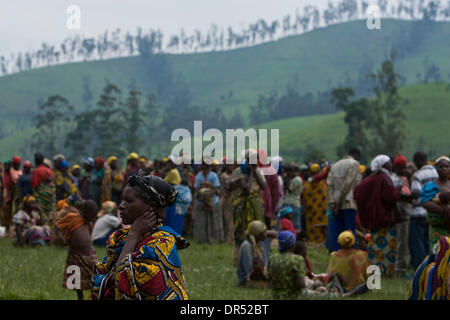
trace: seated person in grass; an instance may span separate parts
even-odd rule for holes
[[[295,234],[287,230],[283,230],[279,232],[278,237],[279,252],[270,257],[268,265],[268,271],[269,281],[273,296],[274,299],[297,299],[305,287],[305,262],[303,257],[294,253],[296,238]]]
[[[94,200],[86,200],[78,204],[78,210],[73,210],[59,217],[56,221],[56,226],[63,235],[65,240],[69,245],[69,250],[64,271],[62,286],[67,289],[76,290],[77,296],[79,300],[83,300],[83,290],[89,290],[94,269],[97,262],[96,253],[92,246],[91,234],[93,222],[97,215],[98,207]],[[79,275],[78,280],[76,277],[77,271]]]
[[[267,250],[265,250],[265,242],[267,235],[266,225],[262,222],[258,220],[255,220],[249,223],[246,233],[246,239],[241,245],[239,250],[237,274],[238,281],[238,285],[255,286],[264,286],[268,279],[266,266],[267,256]]]
[[[34,196],[28,195],[23,198],[21,208],[13,217],[14,232],[13,245],[45,245],[49,243],[52,235],[52,231],[48,226],[43,224],[42,211]]]
[[[343,231],[338,237],[338,243],[343,248],[331,253],[327,273],[327,279],[332,288],[337,289],[344,296],[366,292],[368,289],[366,285],[367,277],[367,268],[369,265],[369,261],[367,252],[353,248],[355,241],[355,237],[351,231]]]
[[[98,212],[97,217],[92,233],[93,244],[98,246],[105,247],[107,241],[112,233],[117,230],[123,227],[121,221],[117,216],[118,208],[116,203],[112,201],[105,201],[102,205],[102,209]]]

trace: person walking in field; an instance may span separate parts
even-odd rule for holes
[[[69,245],[69,250],[64,271],[62,286],[67,289],[75,290],[79,301],[83,299],[83,291],[90,289],[91,280],[97,260],[96,253],[92,245],[92,238],[91,238],[93,223],[97,215],[98,207],[93,200],[85,200],[77,204],[78,210],[73,210],[58,217],[56,221],[56,228],[63,234],[65,242]],[[71,276],[76,272],[80,277],[77,279]]]

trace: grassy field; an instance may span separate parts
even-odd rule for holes
[[[68,249],[53,246],[34,248],[17,248],[12,246],[9,239],[0,239],[0,299],[24,299],[67,300],[76,299],[76,293],[62,288],[61,283]],[[210,245],[200,244],[191,241],[191,247],[180,251],[180,255],[186,280],[190,298],[197,300],[271,300],[271,293],[269,289],[253,289],[237,287],[236,269],[232,266],[232,246],[227,244]],[[381,290],[374,290],[350,299],[381,300],[406,300],[409,284],[408,280],[381,278]],[[309,247],[308,255],[311,261],[314,272],[319,273],[326,271],[329,254],[324,247],[317,248]],[[105,248],[96,248],[98,260],[105,256]]]

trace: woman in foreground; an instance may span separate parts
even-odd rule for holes
[[[92,280],[93,286],[90,293],[93,300],[106,299],[112,300],[125,299],[173,300],[178,299],[188,299],[184,276],[181,269],[181,264],[177,250],[188,247],[189,243],[169,227],[163,226],[164,215],[166,207],[172,206],[177,196],[175,189],[165,181],[155,176],[130,176],[122,195],[122,201],[119,208],[123,224],[132,226],[117,231],[111,235],[107,243],[107,255],[102,262],[97,264]]]

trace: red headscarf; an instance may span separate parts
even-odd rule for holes
[[[394,161],[393,165],[395,166],[402,167],[406,167],[408,161],[407,161],[406,157],[405,157],[402,155],[398,155],[394,160]]]
[[[101,167],[104,167],[104,163],[105,163],[103,158],[101,157],[97,157],[96,159],[95,157],[94,163],[101,165]]]
[[[15,164],[21,164],[22,160],[20,156],[15,156],[14,158],[13,156],[12,163]]]

